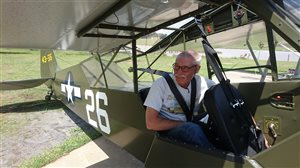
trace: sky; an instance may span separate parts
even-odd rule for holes
[[[191,17],[189,18],[188,18],[184,20],[181,21],[167,27],[174,28],[178,28],[190,21],[194,19],[195,18]],[[156,31],[156,33],[160,33],[169,35],[170,34],[174,31],[173,30],[159,29],[161,30]]]

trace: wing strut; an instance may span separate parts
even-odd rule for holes
[[[104,79],[106,87],[108,90],[108,86],[106,77],[105,72],[103,66],[102,60],[98,51],[97,54],[101,67],[102,72]],[[101,75],[100,76],[101,78]],[[100,78],[99,77],[99,79],[100,79]]]

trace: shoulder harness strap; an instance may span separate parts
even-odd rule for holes
[[[196,93],[196,80],[193,76],[193,78],[191,82],[191,99],[190,110],[188,107],[183,97],[177,88],[174,82],[171,77],[170,77],[168,73],[163,74],[163,76],[166,80],[170,88],[176,99],[180,105],[184,112],[186,116],[187,120],[187,121],[191,121],[193,113],[195,103]]]

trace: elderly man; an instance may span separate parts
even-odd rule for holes
[[[165,78],[161,77],[154,82],[143,105],[147,106],[146,113],[146,125],[148,129],[161,132],[166,135],[190,144],[197,145],[204,148],[213,148],[213,145],[208,140],[202,129],[199,125],[189,121],[187,121],[187,117],[170,88]],[[191,103],[191,82],[194,77],[196,81],[196,92],[195,103],[193,113],[198,112],[200,107],[200,103],[204,96],[205,91],[211,86],[214,85],[214,82],[196,74],[200,71],[200,62],[201,58],[195,51],[183,51],[176,57],[176,61],[173,65],[174,74],[170,74],[171,79],[173,80],[178,90],[184,99],[185,102],[189,107]]]

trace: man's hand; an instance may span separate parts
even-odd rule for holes
[[[148,107],[147,106],[146,113],[146,125],[147,129],[151,130],[158,131],[168,130],[175,127],[184,122],[171,120],[165,119],[160,117],[158,111],[155,110],[155,109]]]

